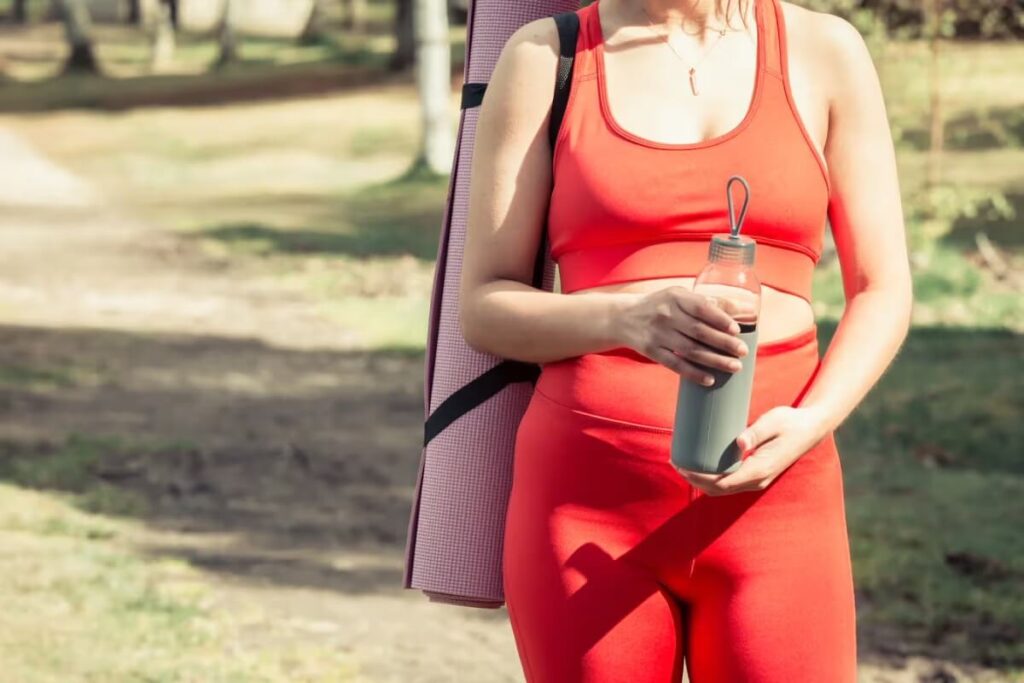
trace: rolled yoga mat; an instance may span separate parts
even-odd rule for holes
[[[432,293],[425,365],[425,435],[408,529],[403,582],[405,588],[423,590],[431,600],[477,607],[497,608],[504,604],[502,558],[505,517],[511,485],[515,433],[532,395],[539,365],[512,361],[473,350],[462,337],[457,313],[472,156],[479,102],[504,44],[516,29],[533,20],[580,8],[579,0],[472,0],[468,19],[465,81],[455,157],[442,226]],[[545,240],[537,271],[543,290],[554,291],[555,269]]]

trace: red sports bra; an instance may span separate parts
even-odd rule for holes
[[[802,123],[793,100],[787,72],[785,24],[780,0],[754,0],[757,31],[757,69],[752,101],[742,123],[725,134],[700,143],[668,143],[645,139],[619,127],[610,111],[605,81],[603,43],[597,1],[579,9],[580,25],[572,87],[552,158],[553,185],[547,220],[552,257],[558,265],[562,292],[639,279],[698,275],[706,260],[711,235],[729,231],[725,189],[729,176],[741,174],[750,184],[751,197],[742,232],[758,242],[754,268],[763,284],[811,300],[812,272],[821,255],[831,188],[825,166]]]

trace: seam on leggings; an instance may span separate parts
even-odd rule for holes
[[[535,387],[534,392],[554,404],[566,410],[598,420],[604,421],[628,428],[643,430],[654,431],[662,433],[670,433],[673,431],[672,427],[665,427],[634,422],[597,414],[568,405],[558,400],[553,398],[537,387]]]

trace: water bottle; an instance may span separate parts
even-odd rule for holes
[[[761,285],[754,270],[756,241],[739,233],[750,197],[750,188],[741,176],[732,176],[726,188],[731,228],[729,235],[714,235],[711,240],[708,261],[695,280],[693,290],[723,302],[723,307],[740,325],[739,337],[748,347],[748,353],[739,359],[743,368],[735,372],[694,364],[714,377],[714,384],[706,386],[681,375],[671,445],[671,462],[676,467],[700,472],[720,474],[731,472],[739,467],[743,456],[735,440],[747,426],[755,365],[761,297]],[[734,215],[731,187],[734,182],[740,182],[747,191],[738,220]]]

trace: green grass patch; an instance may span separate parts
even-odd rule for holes
[[[0,659],[4,664],[4,680],[38,683],[65,683],[69,681],[139,682],[280,683],[322,683],[353,680],[358,672],[353,662],[326,647],[314,645],[258,647],[244,640],[244,631],[258,615],[217,609],[215,594],[206,585],[201,574],[180,560],[137,557],[124,540],[136,530],[132,525],[84,513],[59,498],[0,483],[0,573],[5,579],[0,584]]]
[[[0,385],[13,388],[34,389],[60,389],[72,387],[78,385],[73,368],[39,368],[23,366],[0,365]]]
[[[57,444],[23,444],[16,442],[0,443],[0,479],[27,488],[59,492],[80,509],[93,513],[117,516],[142,516],[149,510],[145,498],[137,492],[118,486],[105,478],[110,474],[106,469],[109,465],[115,474],[122,464],[140,453],[150,454],[161,453],[169,457],[192,447],[186,442],[146,443],[114,436],[70,434]]]
[[[1024,580],[1024,539],[1018,532],[1019,520],[1024,518],[1024,439],[1018,423],[1024,407],[1024,380],[1017,369],[1024,363],[1024,337],[1004,330],[926,328],[913,330],[893,365],[854,415],[840,427],[837,438],[843,459],[856,581],[861,598],[860,626],[871,645],[884,649],[897,645],[902,652],[924,653],[1002,668],[1024,667],[1024,594],[1014,588]]]

